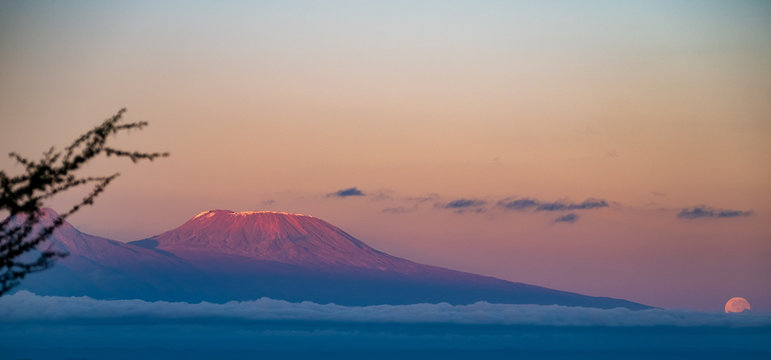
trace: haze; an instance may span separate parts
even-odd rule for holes
[[[60,148],[125,105],[130,120],[151,122],[147,129],[119,139],[123,147],[172,152],[170,158],[139,166],[108,159],[87,169],[94,174],[121,172],[122,176],[91,206],[70,219],[81,231],[125,241],[145,238],[176,227],[205,209],[274,210],[311,214],[334,224],[377,249],[416,261],[584,294],[622,298],[659,307],[721,311],[727,299],[742,295],[758,310],[771,310],[771,190],[771,5],[754,1],[710,2],[661,1],[635,2],[314,2],[206,3],[133,1],[124,3],[94,2],[4,2],[0,4],[0,152],[15,151],[34,158],[54,144]],[[69,193],[50,204],[60,212],[81,194]],[[22,169],[0,156],[0,167],[14,173]]]

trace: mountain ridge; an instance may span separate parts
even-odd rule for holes
[[[621,307],[643,309],[650,307],[621,299],[589,296],[417,263],[378,251],[333,225],[312,216],[270,211],[235,212],[227,210],[210,210],[198,214],[178,227],[146,239],[125,243],[82,233],[67,222],[54,232],[48,243],[63,247],[72,254],[58,262],[53,268],[25,279],[20,288],[44,295],[91,296],[97,298],[135,298],[149,300],[200,301],[225,302],[233,300],[251,300],[262,297],[295,301],[309,301],[347,305],[401,304],[446,302],[454,304],[467,304],[479,301],[495,303],[548,304],[605,308]],[[80,242],[89,246],[75,246]]]

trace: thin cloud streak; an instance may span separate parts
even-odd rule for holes
[[[451,209],[457,209],[482,206],[486,204],[486,201],[473,199],[458,199],[449,202],[443,206],[446,208]]]
[[[717,209],[707,206],[697,206],[689,208],[684,208],[678,213],[677,217],[683,219],[710,218],[723,218],[746,217],[755,214],[752,210],[743,211],[741,210]]]
[[[401,206],[396,206],[398,207],[383,208],[385,209],[380,210],[385,213],[398,214],[413,212],[415,210],[414,206],[413,208],[408,208]]]
[[[487,203],[487,201],[476,199],[461,198],[445,203],[439,203],[434,206],[436,207],[453,210],[457,213],[460,214],[468,212],[477,213],[482,213],[486,211],[484,207]]]
[[[505,199],[498,202],[498,205],[504,208],[512,210],[523,210],[531,208],[534,208],[538,206],[538,201],[534,199],[528,198],[520,198],[522,199],[508,200]]]
[[[557,211],[580,210],[587,210],[608,207],[609,205],[607,201],[603,199],[596,199],[590,198],[580,203],[567,202],[563,200],[551,202],[545,202],[535,199],[526,197],[524,198],[510,198],[504,199],[498,202],[498,206],[510,210],[522,210],[535,209],[535,211]]]

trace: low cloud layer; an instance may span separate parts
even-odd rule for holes
[[[751,216],[754,212],[751,210],[744,211],[740,210],[717,209],[707,206],[694,206],[696,207],[682,209],[680,213],[676,217],[684,219],[707,218],[725,218],[742,217]]]
[[[361,196],[365,196],[365,195],[362,191],[355,187],[350,187],[352,188],[342,189],[332,193],[328,194],[327,197],[342,197]]]
[[[655,309],[634,311],[622,308],[610,309],[601,309],[547,305],[529,305],[495,304],[480,302],[469,305],[431,304],[364,306],[360,307],[306,302],[296,303],[264,298],[258,300],[217,304],[204,302],[195,304],[178,302],[150,302],[139,300],[98,300],[87,297],[71,297],[39,296],[26,291],[0,297],[0,323],[23,322],[80,322],[90,320],[123,322],[128,321],[151,321],[155,323],[206,322],[242,323],[252,321],[301,321],[379,323],[436,323],[559,326],[708,326],[752,327],[771,326],[771,313],[737,314],[709,313]]]

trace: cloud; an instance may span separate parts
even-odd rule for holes
[[[408,213],[416,211],[425,203],[434,203],[434,208],[444,208],[445,204],[438,203],[440,200],[440,196],[435,193],[431,193],[420,196],[411,196],[407,197],[397,196],[393,196],[393,191],[389,191],[389,196],[386,200],[392,200],[391,204],[394,206],[383,208],[381,211],[385,213],[398,214]]]
[[[370,200],[375,201],[382,201],[389,200],[393,199],[394,195],[394,191],[389,189],[385,189],[387,190],[380,190],[373,193],[369,193]]]
[[[386,213],[399,214],[411,212],[415,210],[415,207],[411,208],[407,208],[402,206],[398,206],[396,207],[386,208],[382,209],[382,212]]]
[[[523,210],[539,206],[537,200],[529,198],[521,198],[519,199],[505,199],[498,202],[498,205],[504,208],[512,210]]]
[[[98,300],[86,297],[39,296],[26,291],[0,297],[0,324],[37,322],[62,324],[70,323],[80,325],[87,319],[107,323],[152,322],[156,324],[171,323],[216,323],[240,325],[251,322],[301,321],[393,324],[397,323],[478,324],[551,326],[605,326],[614,327],[647,326],[701,326],[766,327],[771,326],[771,313],[737,314],[709,313],[663,309],[631,310],[623,308],[603,309],[547,305],[495,304],[480,302],[468,305],[431,304],[352,306],[306,302],[296,303],[266,298],[250,301],[231,301],[223,304],[170,302],[163,301],[151,302],[140,300]]]
[[[717,209],[707,206],[694,206],[696,207],[682,209],[680,213],[676,217],[684,219],[707,218],[727,218],[751,216],[754,212],[751,210],[744,211],[740,210]]]
[[[537,206],[536,211],[556,211],[567,210],[569,205],[563,202],[549,202],[547,203],[541,203]]]
[[[443,206],[446,208],[453,209],[469,208],[472,207],[477,207],[482,206],[486,204],[486,202],[482,200],[470,199],[458,199],[449,202]]]
[[[575,210],[583,210],[607,207],[609,206],[606,200],[598,199],[588,199],[580,203],[569,203],[561,201],[546,203],[540,203],[536,209],[538,211],[552,211]]]
[[[437,194],[435,193],[431,193],[423,196],[411,197],[407,197],[407,201],[412,202],[419,203],[423,203],[431,201],[435,201],[439,199],[441,197]]]
[[[482,213],[487,210],[483,207],[487,202],[483,200],[475,199],[470,199],[462,198],[444,203],[439,203],[434,206],[445,209],[451,209],[460,214],[468,212],[478,213]]]
[[[567,214],[559,217],[555,219],[555,222],[562,222],[573,223],[578,219],[578,215],[577,215],[573,213],[569,213]]]
[[[483,207],[487,202],[483,200],[462,198],[445,203],[439,203],[434,206],[436,207],[446,209],[451,209],[460,214],[467,212],[483,213],[486,209]]]
[[[545,202],[530,198],[507,198],[498,202],[498,206],[511,210],[523,210],[534,209],[537,211],[556,211],[579,210],[584,210],[608,207],[609,205],[607,201],[602,199],[596,199],[590,198],[580,203],[576,203],[564,201]]]
[[[598,199],[588,199],[583,202],[578,204],[569,204],[568,209],[572,210],[576,210],[591,209],[607,207],[609,206],[606,200]]]
[[[350,187],[352,188],[342,189],[332,193],[328,194],[327,197],[340,197],[361,196],[365,196],[365,195],[362,191],[355,187]]]

